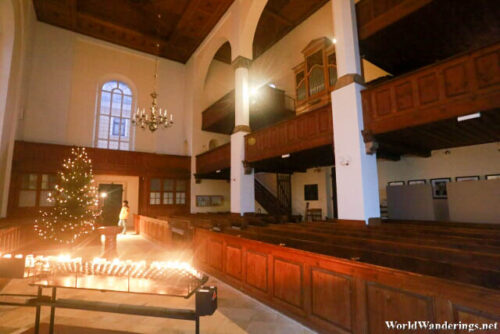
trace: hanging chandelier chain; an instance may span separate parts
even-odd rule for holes
[[[139,126],[144,129],[147,128],[152,132],[156,131],[159,127],[170,128],[173,124],[173,115],[168,113],[166,108],[163,109],[158,107],[157,98],[158,97],[157,90],[158,71],[160,51],[160,34],[159,29],[161,14],[158,14],[158,40],[156,44],[157,50],[157,55],[155,59],[155,67],[154,74],[153,91],[150,95],[152,99],[151,105],[149,108],[149,113],[147,113],[145,108],[138,108],[132,119],[132,123],[136,126]]]

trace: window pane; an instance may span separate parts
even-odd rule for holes
[[[109,115],[110,110],[111,94],[107,92],[102,92],[101,97],[101,103],[100,110],[100,114],[104,114]]]
[[[163,190],[166,191],[173,191],[174,189],[174,180],[170,179],[164,179],[163,182]]]
[[[112,119],[111,138],[116,139],[118,139],[118,137],[125,137],[126,133],[126,120],[117,117],[113,117]]]
[[[176,191],[178,192],[182,192],[186,191],[186,181],[184,180],[177,180],[176,183]]]
[[[104,90],[111,91],[112,89],[117,87],[117,82],[115,81],[110,81],[108,82],[103,85],[102,90]]]
[[[185,195],[187,195],[183,192],[177,192],[176,195],[176,204],[185,204],[185,197],[186,199]]]
[[[36,190],[37,186],[37,181],[38,175],[36,174],[24,174],[22,177],[22,186],[21,184],[22,189],[27,189]]]
[[[163,204],[174,204],[174,199],[173,192],[164,192],[163,195]]]
[[[111,111],[112,115],[116,116],[120,116],[121,114],[122,95],[119,91],[115,90],[114,89],[112,96],[112,109]]]
[[[129,150],[129,143],[127,142],[120,142],[120,150]]]
[[[100,115],[102,116],[99,117],[99,125],[98,134],[98,138],[105,139],[109,138],[108,137],[109,125],[109,117]]]
[[[98,140],[97,146],[98,148],[102,148],[106,149],[107,147],[108,142],[105,140]]]
[[[128,96],[124,96],[123,102],[122,117],[130,118],[131,117],[132,103],[132,97]]]
[[[47,174],[42,174],[41,187],[41,189],[48,189],[49,185],[49,175]]]
[[[21,207],[34,207],[36,202],[36,191],[28,190],[21,190],[19,194],[19,202],[18,206]]]
[[[152,178],[150,182],[150,190],[153,191],[160,191],[161,189],[161,179]]]
[[[159,205],[160,203],[160,197],[161,193],[157,192],[151,192],[150,195],[150,205]]]
[[[119,87],[123,92],[124,94],[128,95],[132,95],[130,88],[125,84],[123,82],[119,82]]]
[[[109,149],[118,149],[118,142],[116,141],[109,141]]]
[[[55,203],[51,202],[48,200],[49,198],[50,191],[41,191],[40,194],[40,201],[39,205],[42,206],[53,206],[54,204]]]

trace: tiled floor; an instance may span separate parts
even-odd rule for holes
[[[218,285],[218,309],[214,315],[201,318],[201,333],[224,333],[231,334],[246,333],[265,334],[269,333],[300,334],[313,332],[291,319],[252,299],[238,291],[219,281],[211,279],[209,284]],[[136,333],[194,333],[194,322],[189,321],[93,312],[74,310],[56,309],[56,324]],[[177,308],[194,308],[194,297],[188,299],[120,293],[116,293],[65,289],[58,289],[58,297],[65,298],[95,300],[129,304],[152,305]],[[118,246],[118,252],[123,259],[140,259],[145,258],[162,260],[170,255],[164,249],[135,235],[128,235],[119,237]],[[21,334],[33,326],[35,312],[33,308],[10,307],[0,306],[0,334],[14,333]],[[6,293],[36,293],[35,288],[28,285],[26,280],[12,280],[1,292]],[[42,311],[42,322],[48,322],[49,310],[46,306]],[[86,254],[98,255],[99,251],[98,247],[84,250]],[[61,327],[56,333],[72,333],[71,329]],[[77,333],[91,333],[80,329]],[[176,256],[189,256],[189,254],[176,254]]]

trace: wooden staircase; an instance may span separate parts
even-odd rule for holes
[[[291,214],[291,206],[283,201],[281,201],[265,187],[262,183],[255,179],[255,199],[269,214],[274,215],[287,215]]]

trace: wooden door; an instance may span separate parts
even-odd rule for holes
[[[102,211],[101,218],[101,223],[106,226],[115,226],[117,225],[122,204],[122,199],[123,189],[122,185],[114,184],[99,184],[99,191]]]

